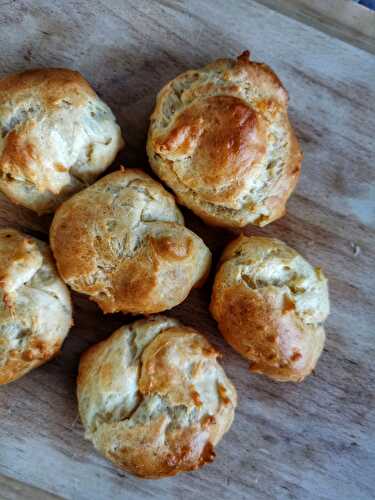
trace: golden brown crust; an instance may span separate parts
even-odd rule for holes
[[[19,379],[31,370],[36,368],[42,365],[57,355],[62,347],[63,339],[51,345],[42,341],[30,340],[27,350],[23,352],[16,349],[9,352],[9,358],[6,362],[0,369],[0,385],[7,384]]]
[[[140,477],[153,478],[172,476],[180,472],[193,470],[213,460],[215,455],[214,448],[232,423],[237,398],[235,389],[216,360],[218,354],[198,332],[170,318],[158,316],[141,320],[117,330],[109,339],[90,348],[81,358],[77,386],[77,391],[80,414],[88,437],[97,449],[118,466]]]
[[[45,244],[35,239],[9,228],[2,228],[0,232],[0,384],[6,384],[19,378],[32,369],[37,367],[49,360],[59,351],[72,323],[72,310],[69,292],[58,276],[49,251]]]
[[[252,362],[250,367],[251,371],[264,374],[276,380],[285,381],[301,381],[313,370],[322,351],[325,338],[323,323],[329,313],[329,305],[327,281],[320,269],[314,270],[299,254],[279,240],[261,237],[246,237],[242,235],[228,245],[223,254],[220,267],[215,278],[210,308],[212,314],[217,321],[220,331],[233,348]]]
[[[151,120],[147,146],[150,163],[155,172],[173,189],[180,202],[190,208],[208,223],[230,227],[242,227],[250,222],[259,225],[265,225],[284,214],[286,202],[298,180],[302,156],[298,143],[288,119],[287,111],[288,95],[277,77],[267,65],[249,61],[248,54],[244,53],[235,61],[223,59],[214,62],[199,70],[188,71],[169,83],[160,91]]]
[[[35,69],[9,75],[0,80],[0,105],[6,104],[10,98],[20,98],[25,95],[29,95],[31,89],[42,89],[41,95],[47,107],[52,108],[59,105],[61,100],[66,98],[68,94],[74,106],[81,106],[87,103],[87,98],[85,95],[95,98],[96,94],[88,83],[79,72],[68,69],[60,68],[52,68],[48,69]]]
[[[104,312],[114,312],[118,311],[149,314],[171,308],[184,300],[192,288],[199,285],[207,274],[210,266],[210,252],[199,237],[183,226],[183,217],[177,208],[173,197],[163,189],[161,185],[140,170],[128,169],[110,174],[64,203],[57,211],[51,227],[51,244],[61,276],[74,290],[87,294],[100,305]]]
[[[206,200],[212,203],[223,203],[232,208],[239,208],[240,204],[236,196],[241,194],[245,182],[244,178],[251,173],[252,167],[265,153],[265,135],[264,124],[254,110],[246,105],[238,98],[230,96],[211,96],[200,102],[194,103],[178,116],[171,131],[167,136],[155,141],[154,145],[156,153],[166,153],[169,157],[192,156],[195,168],[184,173],[184,182],[190,189],[204,193]],[[226,190],[221,189],[228,184],[228,179],[238,179],[237,184],[230,184]]]
[[[123,144],[120,130],[109,108],[98,97],[84,78],[77,72],[66,69],[38,69],[10,75],[0,81],[0,189],[14,202],[40,212],[51,211],[65,198],[93,181],[108,167]]]

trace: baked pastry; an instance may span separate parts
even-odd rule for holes
[[[250,223],[263,226],[282,216],[285,211],[285,205],[298,180],[302,155],[287,114],[288,94],[277,77],[267,65],[249,61],[249,52],[244,52],[237,60],[225,59],[218,60],[198,70],[187,71],[168,83],[159,93],[151,119],[147,147],[150,164],[154,171],[176,194],[178,202],[188,207],[209,224],[227,227],[243,227]]]
[[[72,309],[69,291],[58,275],[50,254],[48,247],[45,243],[9,228],[1,228],[0,233],[0,384],[5,384],[17,379],[32,369],[46,362],[58,352],[72,324]]]
[[[210,309],[223,335],[235,350],[251,361],[250,371],[262,373],[276,380],[283,381],[301,381],[312,372],[323,349],[325,338],[323,323],[329,313],[329,302],[327,281],[322,271],[318,268],[314,269],[309,263],[294,250],[280,240],[262,237],[246,237],[242,235],[231,243],[224,251],[214,284]]]
[[[218,354],[201,334],[174,319],[156,315],[122,327],[106,340],[93,346],[83,354],[80,362],[77,389],[79,411],[85,430],[85,435],[101,453],[118,466],[138,476],[148,478],[158,478],[196,469],[215,458],[214,448],[232,424],[237,397],[235,389],[216,360]]]
[[[210,252],[201,239],[185,227],[183,217],[176,205],[173,197],[157,182],[139,169],[126,169],[109,174],[85,190],[75,195],[60,206],[54,217],[50,233],[51,246],[62,278],[76,291],[87,294],[106,312],[124,312],[149,314],[172,308],[186,298],[192,287],[202,284],[209,271],[211,260]]]
[[[113,161],[117,153],[123,146],[121,131],[110,109],[96,94],[84,78],[77,72],[66,69],[40,69],[10,75],[0,80],[0,189],[12,202],[22,205],[39,213],[52,211],[65,199],[94,181]]]

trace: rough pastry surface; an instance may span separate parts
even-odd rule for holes
[[[149,160],[154,171],[175,193],[179,202],[187,206],[208,223],[228,227],[242,227],[250,223],[263,226],[282,216],[285,210],[285,205],[298,180],[302,155],[287,115],[288,94],[275,74],[267,65],[250,61],[247,53],[243,53],[237,60],[225,59],[218,60],[200,69],[187,71],[168,83],[159,93],[151,119],[147,145]]]
[[[0,190],[15,203],[20,204],[40,213],[52,211],[65,199],[94,181],[113,161],[117,153],[123,146],[121,131],[110,109],[96,94],[84,78],[77,72],[66,69],[40,69],[9,75],[0,81]]]
[[[96,448],[115,464],[141,477],[157,478],[195,469],[213,460],[215,446],[232,423],[237,399],[236,391],[217,361],[218,354],[202,335],[174,319],[161,316],[154,316],[120,328],[105,341],[95,345],[83,354],[80,363],[77,390],[80,416],[85,428],[87,439],[91,440]]]
[[[223,254],[214,284],[210,309],[224,337],[238,352],[251,361],[251,371],[265,374],[274,379],[282,381],[301,381],[313,370],[322,351],[325,339],[323,324],[329,313],[329,301],[327,279],[319,268],[314,269],[303,257],[280,240],[262,237],[246,237],[242,235],[227,246]]]
[[[46,244],[10,228],[1,228],[0,233],[0,384],[4,384],[15,380],[34,368],[47,361],[58,352],[72,324],[72,309],[69,291],[58,275],[48,248]]]
[[[183,225],[184,221],[172,195],[145,173],[136,169],[123,169],[106,176],[68,200],[57,210],[50,231],[51,246],[62,278],[76,291],[87,294],[106,312],[122,311],[137,314],[149,314],[172,308],[184,300],[192,288],[201,284],[208,273],[212,255],[201,239]]]

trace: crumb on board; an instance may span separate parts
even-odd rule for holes
[[[359,245],[354,242],[351,242],[350,245],[354,256],[356,257],[361,253],[361,249]]]

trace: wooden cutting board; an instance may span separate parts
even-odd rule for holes
[[[367,499],[375,497],[375,415],[374,411],[375,307],[375,178],[375,56],[250,0],[172,1],[119,0],[103,1],[75,0],[17,0],[0,3],[0,74],[33,67],[64,66],[81,70],[117,115],[128,144],[117,164],[147,168],[145,141],[148,119],[158,90],[164,83],[188,68],[200,66],[217,57],[238,55],[243,49],[251,49],[253,58],[272,65],[290,92],[290,115],[305,153],[301,181],[288,206],[287,216],[263,230],[248,228],[247,233],[266,234],[281,238],[327,272],[330,282],[332,312],[327,323],[327,344],[315,375],[300,384],[280,384],[249,373],[246,362],[225,344],[207,310],[212,280],[169,313],[202,331],[224,353],[223,366],[238,388],[239,404],[234,424],[217,449],[217,461],[199,471],[160,481],[141,481],[113,467],[84,440],[75,400],[75,380],[79,356],[88,346],[104,338],[131,318],[119,314],[103,316],[97,307],[83,297],[74,296],[75,324],[58,358],[15,383],[0,388],[0,473],[68,499],[171,499],[312,498]],[[0,199],[0,224],[13,225],[47,240],[49,221]],[[225,244],[234,236],[227,231],[209,228],[185,210],[187,225],[201,235],[213,251],[216,260]],[[43,498],[46,494],[36,491],[0,477],[0,498]]]

